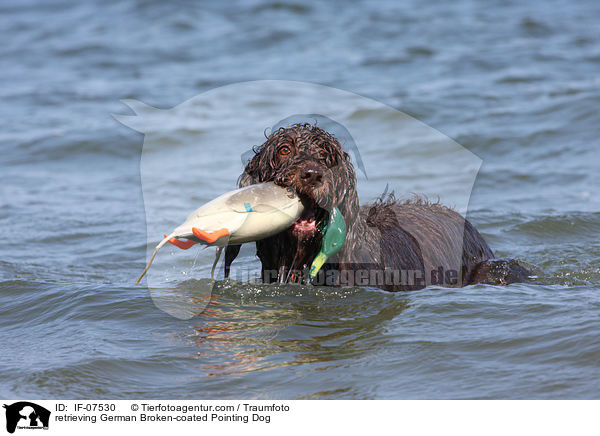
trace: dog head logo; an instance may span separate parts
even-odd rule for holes
[[[6,410],[6,428],[9,433],[14,433],[16,428],[23,429],[47,429],[49,425],[49,420],[51,412],[45,408],[34,403],[22,401],[24,402],[17,402],[10,405],[2,405]]]

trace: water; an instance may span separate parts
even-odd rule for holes
[[[422,398],[598,398],[600,390],[600,204],[598,160],[600,125],[600,5],[596,2],[459,2],[454,4],[377,2],[357,5],[277,2],[266,0],[220,5],[180,2],[168,5],[134,0],[119,2],[5,2],[0,6],[1,52],[0,161],[0,223],[5,238],[0,250],[0,381],[0,395],[5,398]],[[363,95],[407,113],[462,144],[482,160],[467,214],[499,256],[519,257],[541,268],[539,283],[498,287],[477,285],[459,289],[429,288],[420,292],[391,294],[373,289],[331,289],[218,282],[207,310],[193,319],[179,320],[156,308],[146,287],[131,285],[145,264],[146,222],[140,165],[144,136],[113,120],[111,113],[131,114],[118,100],[128,98],[166,109],[221,85],[266,78],[316,83]],[[194,172],[195,196],[180,195],[171,202],[174,220],[203,201],[232,188],[241,168],[240,155],[261,139],[262,131],[280,119],[263,119],[260,131],[244,117],[219,121],[216,116],[203,125],[166,125],[161,136],[165,150],[187,145],[208,127],[224,129],[223,141],[246,137],[231,152],[218,155],[218,165],[205,165]],[[369,178],[359,177],[361,200],[371,199],[387,185],[403,195],[416,185],[450,198],[460,174],[417,181],[403,161],[407,154],[390,143],[374,141],[360,148]],[[348,107],[347,119],[372,129],[372,138],[389,138],[395,127],[378,113]],[[228,100],[231,110],[258,110],[265,101]],[[164,195],[179,189],[179,178],[161,174]],[[196,260],[196,279],[202,279],[210,267],[202,253]],[[237,265],[259,268],[248,245]],[[196,288],[192,280],[187,286],[192,298]]]

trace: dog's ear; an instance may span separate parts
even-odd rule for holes
[[[254,178],[250,174],[245,171],[240,176],[238,180],[238,187],[240,188],[252,185],[257,183]]]
[[[339,164],[341,167],[339,171],[335,171],[336,175],[335,182],[335,187],[337,198],[337,206],[344,218],[349,229],[352,226],[358,215],[359,211],[359,202],[356,187],[357,183],[354,168],[348,154],[344,152],[342,158]]]
[[[351,227],[356,219],[359,212],[359,206],[358,197],[355,190],[352,191],[348,190],[338,204],[338,208],[343,216],[346,222],[347,227]]]

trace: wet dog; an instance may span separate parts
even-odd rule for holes
[[[396,201],[392,195],[385,195],[372,204],[359,206],[355,170],[350,158],[335,137],[319,127],[309,124],[297,124],[274,131],[255,151],[239,180],[239,187],[272,181],[279,185],[294,188],[304,203],[304,213],[290,228],[274,236],[256,242],[257,254],[262,264],[261,276],[265,283],[307,283],[310,279],[307,271],[320,250],[323,237],[322,229],[334,207],[340,211],[345,221],[347,232],[342,249],[327,261],[313,283],[320,285],[345,286],[372,286],[391,291],[413,290],[432,285],[456,287],[474,283],[504,284],[526,280],[529,273],[516,260],[494,259],[493,252],[478,231],[458,213],[440,204],[417,198],[407,201]],[[239,252],[240,245],[228,245],[225,255],[225,276],[228,277],[231,264]]]

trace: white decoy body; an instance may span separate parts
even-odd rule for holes
[[[212,246],[222,247],[229,244],[238,244],[260,240],[276,234],[284,230],[300,217],[303,210],[303,206],[295,191],[290,188],[284,188],[271,182],[244,187],[224,194],[207,203],[189,215],[185,222],[164,238],[156,247],[146,267],[136,282],[137,285],[149,268],[158,250],[168,242],[185,249],[196,243]],[[188,239],[188,242],[176,241],[179,239]]]

